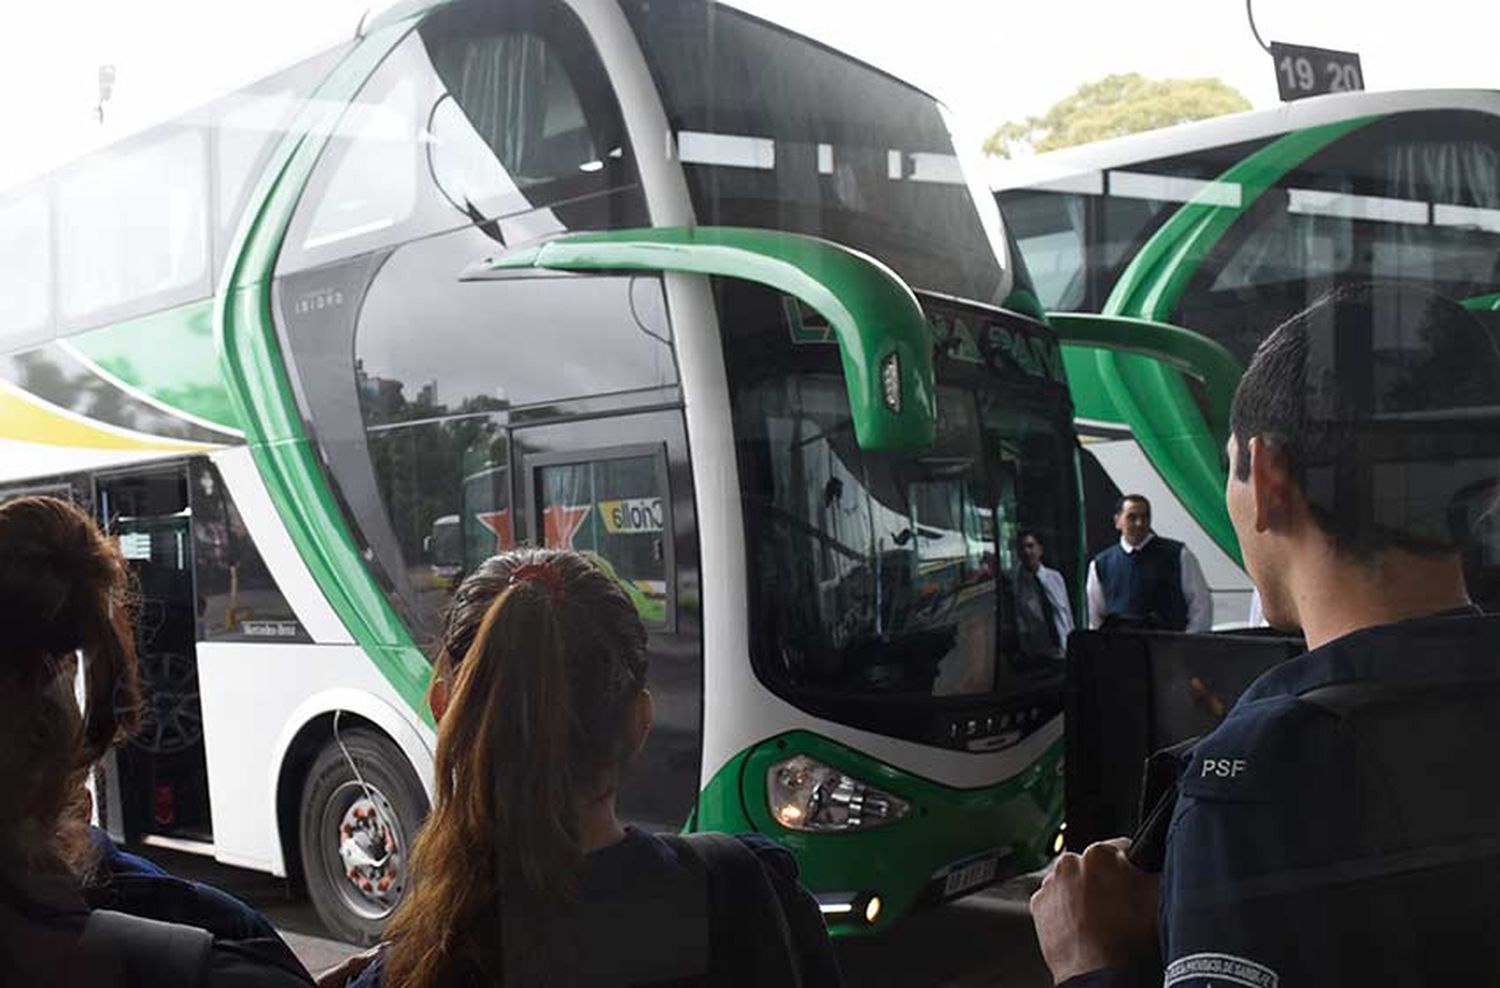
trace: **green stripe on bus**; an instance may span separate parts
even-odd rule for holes
[[[66,338],[68,344],[115,378],[166,406],[223,428],[238,430],[240,421],[222,375],[214,335],[212,299],[205,299]]]
[[[1336,140],[1376,120],[1379,116],[1366,116],[1288,133],[1232,166],[1201,193],[1171,216],[1131,260],[1103,306],[1103,314],[1172,323],[1178,301],[1205,259],[1235,222],[1285,175]],[[1240,561],[1239,547],[1223,501],[1224,471],[1222,456],[1228,422],[1217,422],[1207,431],[1181,373],[1150,357],[1093,349],[1085,359],[1093,365],[1095,384],[1106,393],[1150,461],[1196,521],[1233,560]],[[1226,185],[1239,190],[1239,205],[1230,206],[1218,201]],[[1075,356],[1069,367],[1084,361]]]
[[[216,314],[220,363],[256,465],[280,516],[316,583],[346,628],[401,697],[428,723],[433,722],[424,700],[431,668],[370,572],[325,477],[318,457],[306,435],[279,345],[272,311],[271,288],[277,256],[304,188],[337,121],[326,119],[329,106],[346,107],[385,56],[405,37],[413,23],[408,19],[371,31],[333,71],[308,102],[296,126],[283,141],[257,191],[237,239]]]
[[[1466,308],[1472,311],[1500,311],[1500,293],[1479,296],[1463,300],[1461,304]]]

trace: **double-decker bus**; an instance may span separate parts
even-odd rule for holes
[[[1228,403],[1239,373],[1269,330],[1325,293],[1354,281],[1387,280],[1420,286],[1464,304],[1500,332],[1500,94],[1488,91],[1413,91],[1333,95],[1055,152],[996,166],[991,181],[1043,305],[1056,314],[1080,429],[1091,546],[1106,544],[1111,501],[1122,489],[1151,495],[1159,529],[1184,539],[1198,556],[1214,594],[1217,624],[1243,623],[1248,616],[1252,587],[1243,571],[1222,499]],[[1471,594],[1488,608],[1500,607],[1500,521],[1478,500],[1450,508],[1469,513],[1484,534],[1467,567]],[[1446,470],[1445,452],[1432,449],[1432,470]]]
[[[0,497],[48,491],[85,503],[118,539],[140,582],[148,724],[98,778],[100,817],[116,837],[300,879],[330,930],[352,941],[374,938],[406,887],[408,849],[430,800],[434,731],[424,698],[437,619],[459,579],[489,554],[523,542],[582,550],[619,576],[648,626],[657,725],[621,796],[623,815],[648,827],[762,831],[791,848],[835,929],[878,930],[920,904],[946,900],[1042,862],[1056,847],[1062,816],[1060,662],[1022,646],[1017,533],[1037,531],[1078,598],[1081,544],[1072,413],[1058,346],[1011,256],[992,195],[958,159],[942,107],[925,93],[813,42],[726,7],[685,0],[499,0],[401,5],[367,23],[350,42],[0,197]]]

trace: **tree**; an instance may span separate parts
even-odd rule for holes
[[[1021,149],[1042,152],[1250,109],[1250,102],[1236,90],[1217,78],[1151,80],[1137,73],[1111,75],[1080,87],[1041,116],[1003,124],[984,142],[985,153],[1008,159]]]

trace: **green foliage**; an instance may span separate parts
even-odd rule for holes
[[[984,142],[985,153],[1007,159],[1022,149],[1043,152],[1250,109],[1250,102],[1236,90],[1217,78],[1150,80],[1137,73],[1111,75],[1083,86],[1038,117],[1004,123]]]

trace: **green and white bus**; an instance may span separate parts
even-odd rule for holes
[[[524,542],[585,550],[621,577],[648,625],[658,725],[621,798],[626,816],[650,827],[761,831],[791,847],[835,928],[865,931],[1045,861],[1062,826],[1061,663],[1020,647],[1017,533],[1035,529],[1078,597],[1081,543],[1072,412],[1058,346],[1012,258],[992,195],[958,159],[942,107],[921,91],[810,41],[728,8],[686,0],[499,0],[401,5],[367,23],[349,43],[4,195],[0,208],[0,497],[52,491],[90,506],[136,565],[144,603],[140,645],[150,691],[148,725],[99,778],[101,818],[116,837],[300,879],[332,931],[353,941],[373,938],[405,887],[407,850],[429,802],[434,731],[424,698],[436,618],[459,578],[490,553]]]
[[[1488,91],[1414,91],[1333,95],[997,164],[991,182],[1044,307],[1056,313],[1079,426],[1091,546],[1105,545],[1112,499],[1123,489],[1151,495],[1159,529],[1190,544],[1214,593],[1217,624],[1234,626],[1247,620],[1252,588],[1242,568],[1222,497],[1228,403],[1241,370],[1270,329],[1329,290],[1353,281],[1387,279],[1421,286],[1465,304],[1500,334],[1500,93]],[[1468,573],[1472,596],[1489,608],[1500,608],[1500,520],[1491,513]],[[1442,469],[1442,451],[1433,450],[1433,470]]]

